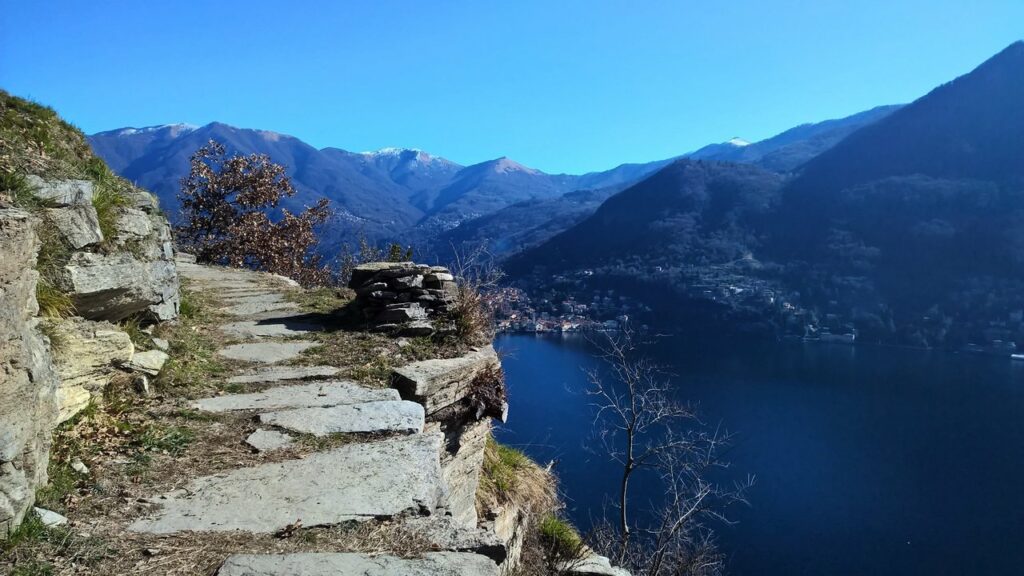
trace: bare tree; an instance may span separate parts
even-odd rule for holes
[[[601,445],[611,459],[622,467],[617,503],[617,518],[603,523],[593,533],[594,546],[637,575],[656,576],[666,574],[696,576],[708,576],[722,573],[725,561],[715,545],[711,521],[728,522],[723,512],[731,505],[744,500],[744,493],[753,481],[752,477],[725,489],[708,479],[713,470],[728,466],[719,456],[730,435],[703,425],[690,407],[673,399],[669,378],[648,358],[641,355],[636,333],[626,325],[622,332],[596,343],[606,370],[590,370],[588,392],[596,407],[595,427]],[[645,514],[633,514],[637,507],[632,500],[631,480],[643,468],[655,474],[664,490],[664,501]]]
[[[453,246],[453,255],[451,269],[454,276],[458,281],[457,292],[451,315],[454,323],[456,335],[463,341],[473,344],[480,344],[490,341],[494,335],[494,318],[493,309],[489,296],[498,288],[504,273],[496,264],[493,255],[487,250],[485,244],[474,248],[461,250]]]

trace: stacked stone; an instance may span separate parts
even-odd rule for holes
[[[448,312],[456,297],[457,287],[453,276],[446,267],[417,264],[411,262],[374,262],[360,265],[354,269],[349,286],[357,292],[356,301],[372,328],[382,331],[397,331],[400,335],[411,336],[430,335],[445,328],[439,322]]]

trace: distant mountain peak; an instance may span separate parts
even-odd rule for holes
[[[522,172],[533,175],[541,174],[540,171],[523,165],[515,161],[503,156],[493,161],[492,166],[494,172],[501,174],[506,174],[512,172]]]

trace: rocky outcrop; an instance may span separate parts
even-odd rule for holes
[[[479,375],[489,370],[498,371],[500,363],[493,346],[487,346],[473,349],[461,356],[449,359],[432,359],[413,363],[395,370],[392,377],[392,384],[405,399],[416,401],[424,405],[429,416],[444,409],[473,398],[476,392],[475,386],[481,384],[477,379]],[[508,405],[498,406],[501,413],[493,415],[502,420]]]
[[[27,212],[10,209],[0,209],[0,247],[4,251],[0,261],[0,540],[16,527],[33,503],[36,489],[46,483],[51,429],[57,417],[57,377],[53,369],[46,340],[39,330],[38,305],[35,296],[38,273],[34,270],[39,244],[34,228],[36,222]]]
[[[78,315],[88,319],[116,321],[136,314],[146,314],[156,321],[176,318],[179,306],[178,281],[174,262],[169,224],[159,211],[155,199],[147,192],[130,186],[119,191],[106,208],[113,223],[113,237],[106,239],[100,224],[100,218],[94,203],[97,192],[92,182],[84,180],[47,180],[30,175],[27,179],[36,196],[49,206],[41,213],[71,252],[60,270],[60,288],[71,296]]]
[[[356,303],[373,329],[384,331],[396,331],[400,334],[410,336],[429,335],[445,327],[440,325],[457,295],[457,287],[453,276],[447,268],[417,264],[410,262],[376,262],[359,265],[354,269],[349,285],[357,294]]]
[[[494,374],[500,379],[499,360],[492,346],[472,350],[457,358],[428,360],[410,364],[392,371],[392,384],[404,398],[424,405],[428,423],[426,429],[443,432],[445,440],[445,449],[441,455],[442,474],[449,488],[448,508],[455,521],[465,527],[475,527],[477,523],[476,496],[484,455],[484,448],[491,429],[489,416],[504,417],[505,409],[494,411],[480,408],[480,397],[493,397],[495,392],[481,388],[500,387],[501,405],[505,407],[503,382],[481,379],[481,375]]]
[[[62,422],[72,417],[95,399],[99,400],[117,366],[131,362],[134,352],[134,346],[129,336],[111,323],[86,320],[82,318],[73,317],[53,322],[50,330],[54,362],[60,381],[57,395],[59,408],[58,422]]]

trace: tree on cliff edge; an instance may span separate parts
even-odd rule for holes
[[[177,238],[184,248],[194,253],[198,261],[267,271],[294,279],[304,285],[324,285],[332,282],[334,274],[315,251],[319,240],[314,229],[328,220],[331,213],[326,199],[296,215],[279,205],[283,198],[293,196],[295,192],[283,166],[274,163],[265,154],[229,155],[221,143],[211,140],[192,155],[190,174],[181,180],[180,198],[184,223],[177,228]],[[270,215],[279,211],[280,218],[275,221]]]
[[[713,525],[728,521],[724,514],[734,504],[745,502],[745,492],[753,483],[752,476],[730,486],[719,485],[713,479],[715,472],[729,465],[720,457],[730,435],[703,425],[692,408],[673,399],[673,385],[650,360],[642,355],[636,333],[627,325],[621,333],[596,342],[605,369],[590,370],[588,392],[596,409],[595,429],[603,452],[622,468],[614,517],[598,523],[590,539],[596,550],[611,557],[635,576],[717,576],[724,574],[726,559],[717,547]],[[634,481],[641,474],[648,475],[647,482],[657,488],[641,501],[634,499]],[[654,508],[646,511],[639,507],[652,504]]]

